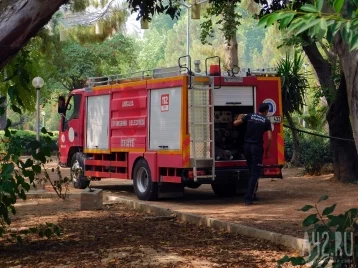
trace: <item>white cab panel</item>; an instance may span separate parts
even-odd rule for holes
[[[109,123],[110,101],[110,95],[99,95],[97,96],[88,96],[87,99],[86,113],[87,117],[86,130],[86,149],[94,149],[109,150]]]
[[[182,87],[172,87],[174,88],[157,89],[151,90],[150,97],[150,119],[149,142],[149,148],[153,150],[176,150],[180,149],[181,118],[182,92]]]

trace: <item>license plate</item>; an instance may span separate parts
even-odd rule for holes
[[[267,117],[270,121],[272,123],[281,123],[282,121],[282,117],[280,116],[271,116]]]

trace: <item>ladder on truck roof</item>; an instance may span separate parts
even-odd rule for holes
[[[215,179],[215,159],[214,124],[214,107],[212,99],[213,93],[213,86],[205,87],[195,86],[189,90],[189,102],[190,100],[189,109],[189,114],[191,155],[190,154],[191,164],[193,171],[193,178],[195,182],[201,179]],[[198,167],[203,167],[199,162],[205,162],[205,167],[212,166],[211,174],[202,175],[198,175]]]
[[[268,76],[266,77],[273,76],[277,76],[277,68],[265,68],[255,69],[247,68],[243,68],[239,70],[238,76],[246,77],[249,76]]]
[[[90,87],[96,86],[100,86],[118,83],[131,82],[159,78],[170,77],[179,75],[184,74],[183,70],[184,69],[178,66],[173,67],[157,68],[155,69],[145,70],[129,73],[112,75],[99,77],[89,77],[87,81]]]

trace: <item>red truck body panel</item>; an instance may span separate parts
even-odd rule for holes
[[[73,91],[68,102],[80,95],[81,99],[77,118],[68,121],[68,127],[62,129],[63,121],[61,119],[59,139],[60,161],[63,165],[71,166],[71,156],[78,151],[82,151],[87,155],[85,175],[90,177],[105,178],[131,179],[134,166],[138,159],[145,158],[150,168],[152,180],[158,182],[182,183],[182,169],[190,169],[190,141],[188,121],[188,76],[179,76],[177,77],[152,79],[94,87],[88,92],[83,89]],[[180,135],[180,148],[171,150],[160,150],[150,149],[150,95],[151,91],[175,87],[181,87],[181,108]],[[87,140],[86,129],[89,120],[86,114],[88,103],[88,97],[98,96],[109,95],[108,134],[108,146],[104,149],[87,148]],[[244,77],[242,82],[227,82],[224,77],[215,77],[214,84],[224,86],[237,87],[248,86],[254,89],[254,107],[257,112],[259,104],[265,101],[270,101],[276,107],[273,107],[274,112],[271,116],[283,117],[282,108],[280,79],[276,77]],[[267,166],[266,175],[270,174],[269,166],[278,167],[284,164],[283,126],[281,122],[272,124],[273,128],[273,138],[270,158],[264,160],[263,164]],[[246,168],[246,160],[238,160],[236,161],[215,161],[215,167],[223,169]],[[177,100],[170,99],[167,103],[168,107]],[[163,93],[162,98],[166,100],[167,96]],[[276,176],[278,171],[271,170]],[[265,135],[265,144],[267,141],[267,135]],[[163,101],[160,105],[167,105]]]

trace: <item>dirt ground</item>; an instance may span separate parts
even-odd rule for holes
[[[333,181],[331,174],[319,176],[302,176],[302,171],[297,169],[292,170],[284,170],[284,179],[262,179],[259,184],[259,188],[258,195],[261,200],[250,207],[244,206],[244,201],[243,196],[228,198],[221,198],[216,196],[209,185],[203,185],[196,189],[185,189],[185,196],[181,198],[163,199],[159,201],[149,203],[153,205],[188,213],[203,215],[208,217],[237,223],[266,230],[293,236],[300,238],[304,238],[304,230],[302,226],[302,221],[309,215],[315,212],[314,210],[304,212],[297,210],[308,204],[314,205],[318,201],[320,197],[326,194],[329,196],[328,200],[319,203],[318,207],[321,213],[324,208],[336,203],[337,205],[333,214],[341,213],[349,209],[358,207],[358,185],[352,184],[343,184]],[[103,180],[100,182],[94,182],[92,186],[104,189],[106,195],[123,197],[128,199],[137,200],[131,181]],[[72,192],[76,192],[75,188]]]
[[[313,211],[305,212],[297,211],[307,204],[313,205],[321,196],[326,194],[330,197],[325,201],[318,204],[318,208],[322,211],[326,207],[336,203],[337,205],[334,213],[341,213],[353,207],[358,207],[357,196],[358,188],[358,184],[342,184],[332,180],[332,174],[317,176],[302,176],[302,170],[297,169],[283,169],[284,179],[260,179],[258,195],[262,200],[249,207],[244,206],[243,196],[231,198],[221,198],[216,196],[209,185],[203,185],[196,189],[185,189],[185,196],[181,198],[163,199],[159,201],[149,203],[158,206],[189,213],[203,215],[209,217],[238,223],[249,226],[302,238],[304,237],[304,230],[301,224],[305,217],[314,212]],[[123,180],[104,179],[99,182],[91,182],[92,186],[104,189],[106,195],[118,196],[134,200],[138,200],[134,193],[131,181]],[[62,169],[64,175],[69,175],[69,169]],[[78,193],[81,191],[71,188],[70,193]],[[50,191],[50,186],[45,186]]]
[[[105,206],[103,210],[93,211],[80,211],[78,198],[62,201],[55,199],[36,199],[20,202],[16,205],[18,212],[11,225],[12,229],[35,226],[41,223],[50,222],[61,225],[63,232],[63,236],[43,239],[33,236],[20,247],[0,239],[0,267],[122,267],[257,267],[276,267],[276,261],[286,254],[292,255],[292,253],[278,246],[266,242],[245,237],[212,230],[208,228],[177,222],[173,220],[153,220],[150,215],[131,210],[119,204]]]

